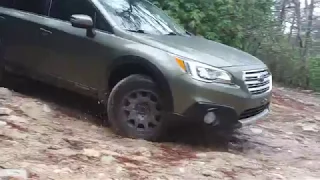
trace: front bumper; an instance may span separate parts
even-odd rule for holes
[[[227,106],[201,102],[197,102],[188,109],[183,115],[183,116],[193,120],[197,120],[201,121],[204,119],[205,115],[211,112],[215,114],[216,119],[214,124],[219,126],[223,128],[240,128],[246,126],[252,125],[261,120],[269,114],[270,110],[270,105],[271,104],[267,103],[261,106],[255,108],[249,109],[245,111],[239,115],[237,114],[235,109]]]
[[[238,85],[229,85],[214,83],[206,83],[194,80],[188,75],[183,75],[172,79],[171,78],[170,84],[174,99],[174,113],[187,117],[193,120],[198,120],[203,121],[203,117],[210,111],[214,111],[220,122],[219,124],[222,125],[230,126],[230,124],[242,127],[253,123],[266,116],[269,112],[269,106],[271,99],[271,90],[261,94],[253,95],[249,92],[246,86],[242,81],[242,79],[236,79]],[[234,74],[238,73],[236,77],[240,77],[239,69],[236,69]]]
[[[239,120],[239,122],[242,128],[244,126],[250,126],[248,125],[254,124],[258,121],[261,120],[268,115],[270,111],[268,107],[267,109],[264,110],[260,113],[254,116]]]

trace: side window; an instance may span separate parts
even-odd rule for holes
[[[72,15],[77,14],[82,14],[90,16],[93,20],[95,25],[95,28],[107,31],[110,29],[108,25],[105,21],[95,9],[91,3],[86,0],[52,0],[51,5],[49,8],[49,16],[53,18],[59,19],[65,21],[69,21]]]
[[[49,0],[27,0],[29,1],[23,0],[14,0],[14,6],[13,6],[15,9],[24,11],[33,13],[42,15],[46,15],[46,9],[47,1]]]

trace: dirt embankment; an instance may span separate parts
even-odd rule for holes
[[[101,120],[93,115],[98,108],[92,108],[91,101],[73,94],[41,85],[28,83],[28,88],[23,87],[11,87],[19,92],[15,92],[0,88],[0,169],[23,169],[27,171],[30,179],[66,179],[70,180],[95,179],[218,179],[232,180],[236,179],[251,180],[267,180],[286,179],[307,180],[320,179],[320,100],[314,95],[276,87],[273,94],[272,113],[266,120],[254,126],[242,129],[234,134],[232,140],[217,139],[219,136],[213,136],[197,127],[191,126],[183,129],[175,130],[166,143],[153,143],[140,140],[134,140],[117,137],[106,127],[101,126]]]

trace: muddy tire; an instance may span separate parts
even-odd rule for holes
[[[113,89],[109,97],[107,106],[108,118],[110,124],[112,128],[116,133],[126,137],[138,139],[143,139],[152,141],[156,141],[160,139],[166,129],[163,113],[163,105],[162,98],[160,94],[159,90],[155,82],[150,78],[146,76],[140,75],[130,75],[119,82]]]

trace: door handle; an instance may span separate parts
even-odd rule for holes
[[[43,28],[40,28],[41,35],[43,36],[47,36],[52,34],[52,32]]]
[[[0,16],[0,21],[2,21],[6,20],[6,18],[2,16]]]

